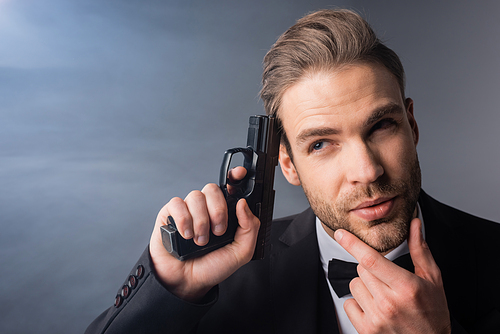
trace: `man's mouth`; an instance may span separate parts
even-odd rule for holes
[[[386,218],[390,213],[394,205],[396,197],[384,197],[373,200],[363,202],[350,211],[352,213],[360,218],[364,220],[371,221]]]

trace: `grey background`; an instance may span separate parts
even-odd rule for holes
[[[497,110],[500,82],[500,2],[491,1],[269,1],[130,1],[0,0],[0,267],[3,273],[0,288],[0,333],[80,333],[100,313],[112,304],[116,291],[147,244],[157,211],[173,196],[183,196],[209,182],[216,182],[223,150],[245,144],[248,115],[264,112],[257,96],[260,88],[261,60],[275,39],[307,11],[340,5],[360,11],[370,22],[383,39],[400,55],[407,71],[408,95],[415,100],[415,112],[421,134],[419,149],[425,189],[436,198],[482,217],[500,221],[500,206],[497,202],[500,160],[497,138],[500,116]],[[275,216],[295,213],[307,206],[300,189],[287,185],[280,172],[276,184],[277,196]]]

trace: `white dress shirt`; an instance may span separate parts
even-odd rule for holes
[[[358,263],[358,261],[343,248],[331,237],[327,233],[323,227],[320,220],[316,216],[316,228],[321,261],[325,274],[325,278],[327,281],[332,297],[337,316],[337,320],[339,325],[339,330],[341,334],[357,334],[357,332],[347,316],[343,308],[343,304],[347,299],[352,298],[351,293],[341,298],[339,298],[333,289],[328,279],[328,269],[329,261],[333,258],[349,262]],[[385,256],[388,259],[392,261],[400,256],[409,253],[409,249],[407,243],[407,239],[404,242]],[[425,239],[425,230],[420,208],[417,202],[417,216],[422,222],[422,232]]]

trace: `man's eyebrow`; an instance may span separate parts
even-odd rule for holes
[[[334,128],[328,127],[323,127],[325,128],[320,128],[308,129],[298,134],[296,138],[297,145],[300,145],[304,143],[308,138],[313,137],[319,137],[333,135],[338,134],[341,132],[339,130]]]
[[[391,114],[403,114],[404,110],[404,108],[400,105],[396,103],[391,103],[387,105],[377,109],[371,114],[369,118],[365,121],[364,126],[369,126],[382,118],[386,115]]]
[[[401,105],[395,103],[391,103],[375,110],[364,123],[365,127],[369,126],[376,122],[382,118],[386,115],[391,114],[403,114],[404,110]],[[307,129],[301,132],[297,135],[296,140],[297,145],[300,145],[307,141],[308,138],[315,137],[324,137],[332,135],[336,135],[340,133],[340,130],[335,128],[329,127],[322,128]]]

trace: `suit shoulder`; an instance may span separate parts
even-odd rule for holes
[[[288,228],[292,223],[297,219],[302,222],[309,222],[315,216],[310,207],[300,213],[296,214],[287,216],[273,220],[271,237],[273,241],[274,240],[280,237]]]
[[[463,229],[467,231],[467,233],[474,233],[473,229],[481,233],[492,233],[497,236],[500,234],[500,224],[496,222],[476,216],[441,202],[431,197],[422,191],[419,202],[424,212],[424,220],[425,218],[425,212],[432,212],[432,215],[439,221],[445,223],[449,227],[455,229]]]
[[[296,214],[280,218],[273,220],[271,230],[271,244],[276,244],[281,235],[283,234],[290,225],[293,220],[299,215]]]

